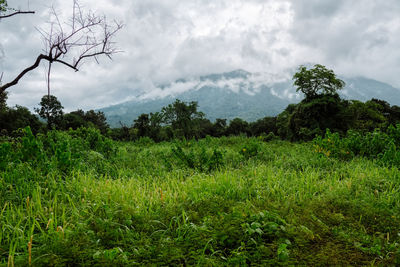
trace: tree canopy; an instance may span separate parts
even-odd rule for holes
[[[164,117],[164,123],[171,125],[173,129],[177,131],[177,136],[184,136],[185,138],[189,138],[193,136],[193,131],[195,127],[195,121],[204,117],[204,113],[197,111],[198,103],[193,101],[189,103],[183,102],[177,99],[174,103],[170,104],[162,109],[163,119]]]
[[[47,121],[48,128],[51,128],[57,126],[61,123],[63,115],[63,108],[64,108],[55,96],[51,95],[46,95],[42,97],[40,104],[40,108],[35,108],[35,110],[39,115],[39,116]]]
[[[296,89],[297,92],[300,91],[304,94],[306,99],[310,99],[315,97],[320,94],[332,95],[336,94],[338,90],[342,89],[345,85],[344,81],[338,79],[333,71],[320,64],[316,64],[313,68],[308,69],[305,66],[301,65],[298,70],[293,76],[294,84],[297,88]]]

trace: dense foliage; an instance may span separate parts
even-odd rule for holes
[[[310,143],[296,144],[278,141],[266,142],[262,138],[230,137],[211,138],[155,144],[150,138],[142,138],[132,143],[116,143],[102,136],[98,130],[82,128],[65,132],[51,131],[35,137],[27,127],[18,137],[2,143],[0,147],[0,265],[19,266],[73,266],[188,265],[371,265],[395,265],[400,263],[399,170],[390,163],[383,167],[368,159],[357,157],[345,161],[333,158],[334,152],[321,155]],[[399,130],[394,127],[387,136],[395,136]],[[331,142],[317,139],[317,143],[324,149],[322,142]],[[376,153],[380,152],[380,144],[376,141]],[[327,138],[341,138],[328,133]]]
[[[304,66],[300,66],[297,72],[293,75],[294,84],[297,88],[296,87],[296,91],[300,91],[304,94],[306,99],[310,99],[315,97],[319,95],[333,95],[337,94],[337,91],[343,88],[345,84],[343,81],[337,78],[333,71],[328,69],[324,66],[318,64],[313,67],[315,68],[308,69]]]
[[[198,110],[197,102],[183,102],[178,99],[157,112],[148,114],[142,114],[137,118],[132,118],[132,126],[121,124],[120,128],[109,129],[104,112],[91,110],[87,111],[79,110],[64,114],[62,105],[55,96],[44,96],[36,110],[39,115],[47,121],[47,129],[57,129],[61,130],[76,129],[80,127],[93,127],[99,129],[101,133],[115,140],[126,141],[131,141],[146,137],[158,142],[182,138],[187,140],[193,138],[199,139],[208,136],[217,137],[235,135],[256,136],[262,136],[270,140],[278,137],[283,140],[298,141],[309,141],[318,135],[323,135],[327,129],[343,135],[350,130],[362,132],[370,132],[377,128],[385,130],[388,126],[400,123],[400,107],[391,105],[385,101],[373,99],[364,103],[360,101],[341,99],[336,92],[343,87],[343,82],[330,70],[321,65],[316,65],[311,69],[301,66],[298,72],[293,76],[294,84],[298,86],[298,90],[304,91],[306,97],[299,104],[290,104],[282,113],[275,117],[266,117],[250,123],[237,117],[229,122],[221,118],[212,122],[206,118],[204,113]],[[3,135],[11,135],[18,129],[29,125],[34,133],[46,133],[44,125],[28,110],[22,107],[11,108],[6,106],[7,95],[3,93],[0,97],[0,122]],[[303,88],[308,88],[313,92],[308,92]]]
[[[318,136],[314,141],[316,151],[325,155],[347,160],[357,156],[361,156],[376,160],[383,165],[400,167],[400,124],[394,126],[390,126],[384,131],[376,129],[372,132],[362,133],[354,131],[349,131],[345,137],[341,138],[338,133],[332,133],[328,129],[324,137]]]
[[[48,128],[51,129],[61,125],[63,118],[63,108],[64,108],[55,96],[51,95],[46,95],[42,97],[40,104],[40,108],[36,108],[35,110],[41,118],[45,119],[47,123]]]
[[[323,91],[287,108],[276,117],[266,117],[255,122],[247,122],[239,118],[228,122],[223,118],[210,123],[199,110],[196,102],[186,103],[178,100],[156,113],[144,114],[133,120],[133,125],[110,129],[102,112],[77,110],[63,115],[61,104],[54,96],[41,104],[48,123],[52,118],[46,116],[55,104],[57,119],[46,125],[24,107],[0,105],[0,266],[121,266],[144,265],[234,265],[400,265],[400,108],[375,99],[366,102],[342,100],[336,93]],[[313,142],[290,143],[278,139],[309,140]]]

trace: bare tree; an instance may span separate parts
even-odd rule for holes
[[[53,63],[59,63],[78,72],[81,65],[88,59],[93,58],[98,64],[98,57],[104,55],[111,59],[111,56],[119,51],[115,47],[115,43],[113,39],[118,31],[123,27],[122,23],[114,21],[110,25],[105,16],[99,16],[90,11],[84,12],[77,0],[73,0],[73,6],[71,18],[68,22],[62,23],[59,15],[53,6],[51,9],[51,15],[50,26],[48,30],[38,29],[42,37],[45,47],[42,54],[38,55],[34,64],[28,67],[19,73],[16,78],[0,87],[0,92],[4,91],[10,87],[16,85],[23,76],[29,72],[37,68],[43,60],[48,62],[48,71],[47,75],[48,93],[50,96],[50,79],[51,67]]]

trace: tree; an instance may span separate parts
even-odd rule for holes
[[[103,112],[99,111],[90,110],[86,112],[80,109],[66,114],[63,117],[63,128],[66,129],[73,128],[71,129],[76,129],[80,127],[92,127],[96,128],[100,130],[102,134],[106,134],[110,126],[107,123],[106,118]]]
[[[7,101],[8,95],[7,97],[7,92],[0,92],[0,111],[6,110],[7,106]]]
[[[338,90],[342,89],[345,85],[344,81],[337,78],[333,71],[328,69],[324,65],[315,64],[313,69],[308,69],[303,65],[299,67],[298,72],[293,75],[294,85],[297,87],[296,92],[300,91],[304,94],[306,99],[311,99],[315,97],[320,94],[325,94],[332,95],[336,94]]]
[[[63,119],[63,107],[56,97],[52,95],[46,95],[42,97],[40,104],[40,108],[35,108],[35,110],[39,115],[39,116],[47,121],[47,123],[48,129],[52,129],[54,127],[60,128],[61,125],[60,125]]]
[[[352,123],[351,128],[359,131],[366,132],[372,131],[376,128],[383,128],[387,122],[389,117],[387,114],[385,117],[384,106],[383,107],[384,101],[379,101],[374,99],[364,103],[360,101],[355,100],[351,101],[349,108],[349,113],[352,119]],[[387,103],[389,107],[391,106]]]
[[[227,125],[227,121],[228,120],[224,119],[217,118],[213,125],[212,132],[212,136],[219,137],[223,136],[225,133]]]
[[[109,129],[109,124],[108,126],[107,120],[104,113],[101,111],[97,111],[97,112],[93,110],[90,110],[86,112],[84,116],[85,121],[91,126],[92,126],[100,130],[102,134],[106,134],[108,129]]]
[[[24,75],[38,67],[42,60],[47,61],[48,65],[47,79],[48,87],[48,95],[50,95],[50,81],[51,67],[53,63],[58,63],[77,71],[86,59],[93,58],[97,63],[99,56],[103,55],[111,58],[111,56],[117,52],[113,39],[118,31],[122,28],[122,24],[115,22],[111,24],[108,23],[105,16],[99,16],[89,11],[85,13],[81,8],[77,0],[73,0],[73,5],[71,18],[69,22],[62,24],[56,11],[52,7],[50,27],[46,30],[39,30],[45,45],[44,49],[45,53],[38,55],[34,64],[24,69],[11,81],[0,86],[0,92],[3,92],[10,87],[16,85]],[[6,8],[5,1],[3,0],[2,9]]]
[[[226,134],[229,135],[233,135],[248,134],[249,131],[248,126],[249,126],[248,122],[245,121],[239,118],[234,118],[230,123],[226,131]]]
[[[195,136],[195,119],[202,119],[205,115],[201,112],[197,111],[198,106],[197,102],[193,101],[188,103],[183,102],[178,99],[174,103],[162,108],[163,122],[167,124],[170,124],[178,137],[184,137],[187,139],[191,138]]]
[[[137,129],[138,131],[137,135],[140,137],[149,136],[150,130],[150,121],[149,114],[141,114],[134,122],[133,128]]]
[[[63,122],[63,126],[65,130],[69,129],[69,128],[73,129],[77,129],[81,127],[87,127],[88,125],[87,121],[85,119],[85,115],[84,111],[79,109],[80,110],[74,111],[64,115]]]
[[[6,110],[0,111],[0,126],[1,134],[8,135],[12,135],[14,131],[27,126],[31,128],[33,133],[36,133],[42,130],[43,125],[44,124],[40,122],[38,117],[30,112],[26,107],[18,106],[18,105],[12,108],[7,108]]]
[[[270,133],[277,134],[276,123],[276,117],[265,117],[249,124],[250,131],[253,136],[257,136]]]

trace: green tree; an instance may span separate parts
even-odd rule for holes
[[[226,134],[229,135],[233,135],[248,134],[249,130],[248,128],[249,126],[248,122],[245,121],[239,118],[234,118],[230,123],[227,129],[226,130]]]
[[[6,110],[0,111],[0,126],[1,134],[8,135],[12,135],[14,131],[18,130],[19,128],[23,128],[29,125],[33,133],[36,133],[42,130],[43,124],[39,120],[37,116],[33,114],[26,107],[18,106],[18,105],[12,108],[7,108]]]
[[[65,130],[69,129],[69,128],[73,129],[77,129],[81,127],[87,127],[88,125],[84,118],[84,112],[81,110],[77,110],[64,115],[63,124]]]
[[[160,112],[156,112],[154,113],[150,113],[150,120],[149,137],[150,137],[155,141],[160,141],[168,139],[166,135],[161,134],[162,130],[162,126],[161,125],[163,122],[163,114]]]
[[[93,110],[90,110],[86,112],[84,116],[85,121],[91,126],[96,128],[100,130],[102,134],[106,134],[109,128],[105,114],[101,111],[97,111],[97,112]]]
[[[0,111],[2,111],[6,110],[7,106],[7,97],[8,99],[7,93],[5,90],[4,92],[0,92]]]
[[[80,127],[92,127],[96,128],[100,130],[102,134],[106,134],[108,132],[109,126],[107,123],[106,118],[103,112],[99,111],[90,110],[86,112],[80,109],[69,113],[63,116],[63,125],[64,129],[70,129],[68,128],[76,129]]]
[[[293,78],[294,82],[294,86],[297,86],[296,91],[300,91],[304,94],[306,99],[311,99],[321,94],[333,95],[338,93],[336,92],[341,89],[345,86],[345,82],[337,78],[333,71],[328,69],[324,65],[315,64],[313,69],[308,69],[303,65],[299,67],[298,72],[294,74]]]
[[[219,137],[223,136],[225,133],[227,126],[227,120],[225,119],[217,118],[213,125],[212,132],[212,136]]]
[[[63,118],[63,108],[64,108],[55,96],[51,95],[44,95],[41,100],[40,104],[40,108],[35,108],[35,110],[39,115],[41,118],[45,119],[47,123],[48,129],[52,129],[53,127],[60,128]]]
[[[277,134],[276,123],[276,117],[265,117],[249,124],[249,128],[252,135],[254,136],[258,136],[264,134],[272,133]]]
[[[283,112],[279,114],[276,118],[276,122],[277,134],[283,139],[290,139],[292,138],[292,134],[289,127],[289,123],[292,115],[296,109],[296,107],[300,104],[289,104]]]
[[[349,108],[349,112],[351,115],[352,121],[351,128],[359,131],[366,132],[372,131],[376,128],[381,128],[385,126],[389,118],[385,116],[384,107],[384,101],[372,100],[368,101],[364,103],[360,101],[352,100]]]
[[[202,119],[205,115],[197,110],[198,106],[197,102],[193,101],[188,103],[183,102],[178,99],[173,103],[167,106],[162,108],[163,122],[167,124],[170,124],[175,133],[177,137],[184,137],[187,139],[191,138],[195,136],[195,126],[196,128],[195,121],[197,119]]]
[[[137,129],[137,136],[140,137],[149,136],[151,129],[150,123],[150,119],[149,114],[142,114],[135,120],[134,121],[133,128]]]
[[[212,135],[213,131],[213,124],[209,119],[205,118],[198,118],[194,120],[194,136],[197,138],[204,138],[208,135]]]
[[[328,128],[336,132],[346,132],[351,124],[351,118],[347,112],[349,103],[347,101],[340,99],[338,94],[331,95],[329,94],[321,94],[323,95],[318,95],[313,98],[308,100],[304,100],[296,106],[289,118],[289,135],[291,140],[310,140],[314,138],[316,134],[323,134],[326,130]]]

